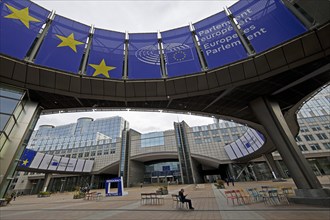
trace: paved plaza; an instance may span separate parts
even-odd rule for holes
[[[104,197],[99,200],[95,200],[73,199],[73,192],[60,193],[52,194],[51,197],[39,198],[35,195],[23,196],[19,197],[9,205],[0,208],[0,220],[7,220],[22,219],[20,220],[37,219],[43,220],[50,219],[119,219],[126,220],[130,219],[134,220],[173,219],[216,219],[220,220],[231,219],[251,220],[274,219],[286,219],[291,220],[300,219],[313,220],[330,219],[330,212],[329,208],[318,206],[312,206],[282,203],[278,205],[268,205],[260,202],[243,205],[233,205],[230,200],[229,205],[224,194],[224,189],[216,189],[213,184],[204,184],[203,187],[196,189],[194,185],[169,185],[169,195],[164,196],[164,204],[150,205],[141,204],[140,198],[141,192],[155,192],[158,186],[135,187],[126,189],[128,195],[121,197]],[[184,208],[177,207],[171,196],[172,192],[176,194],[183,187],[188,194],[188,198],[192,199],[195,210],[191,211]],[[234,187],[230,186],[225,189],[256,187],[260,187],[263,185],[290,187],[295,187],[291,179],[285,182],[277,182],[267,181],[236,183]],[[319,178],[324,186],[329,187],[330,183],[330,176],[324,176]],[[103,194],[105,190],[96,190]]]

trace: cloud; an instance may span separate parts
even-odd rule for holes
[[[168,130],[172,130],[175,128],[173,126],[174,122],[180,122],[184,120],[189,126],[197,126],[209,124],[213,124],[213,120],[211,117],[207,117],[188,115],[182,114],[162,113],[156,112],[118,111],[109,111],[107,112],[104,111],[100,112],[95,112],[73,113],[66,113],[56,114],[42,115],[39,120],[35,128],[38,129],[40,125],[50,125],[57,126],[65,124],[76,123],[78,118],[85,117],[90,117],[94,119],[110,117],[116,116],[120,116],[129,122],[131,128],[139,132],[143,133]]]

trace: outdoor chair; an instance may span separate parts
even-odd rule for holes
[[[226,190],[224,191],[227,201],[227,205],[229,204],[229,200],[232,200],[233,205],[235,205],[235,200],[237,201],[237,205],[239,203],[238,199],[236,195],[233,191],[234,190]]]
[[[176,208],[184,208],[189,209],[189,205],[188,202],[182,202],[179,197],[178,195],[174,194],[171,195],[173,203],[174,204],[176,204]]]
[[[262,201],[262,197],[263,198],[261,194],[260,194],[256,188],[251,188],[247,189],[247,190],[251,197],[253,201],[253,202],[257,202]]]
[[[241,204],[246,204],[246,197],[245,199],[240,190],[236,189],[232,191],[234,192],[233,193],[236,195],[238,203]]]

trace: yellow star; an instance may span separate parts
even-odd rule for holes
[[[74,33],[72,33],[67,37],[62,36],[58,35],[55,35],[61,40],[63,41],[56,47],[60,47],[69,46],[73,51],[77,52],[76,45],[80,45],[83,44],[83,43],[74,39]]]
[[[117,67],[110,66],[106,66],[105,60],[103,58],[99,65],[93,64],[89,64],[91,67],[95,69],[95,73],[94,71],[93,76],[98,76],[99,74],[103,74],[105,77],[110,78],[109,75],[108,71],[115,69]]]
[[[39,22],[41,21],[29,15],[29,11],[28,7],[27,7],[23,9],[19,10],[7,4],[5,4],[12,13],[6,16],[5,17],[5,18],[16,19],[20,20],[28,29],[29,27],[29,22],[31,21],[35,22]]]
[[[25,166],[29,163],[28,159],[26,159],[21,163]]]

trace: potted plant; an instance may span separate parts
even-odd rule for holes
[[[225,181],[220,179],[219,178],[215,184],[215,186],[219,189],[224,189],[225,187]]]
[[[46,197],[50,197],[51,193],[47,191],[42,192],[44,191],[40,191],[38,194],[38,198]]]

